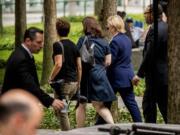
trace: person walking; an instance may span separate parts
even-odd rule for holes
[[[145,90],[143,98],[143,103],[142,103],[144,118],[145,118],[145,122],[150,123],[156,123],[157,115],[157,104],[158,106],[160,111],[162,115],[165,122],[166,124],[167,122],[167,103],[168,96],[167,98],[168,92],[168,74],[167,53],[167,45],[168,31],[168,27],[167,23],[162,20],[162,15],[163,11],[162,7],[158,4],[158,23],[157,44],[154,44],[154,27],[153,20],[154,22],[153,11],[153,5],[149,5],[144,12],[146,23],[151,25],[148,32],[146,37],[145,44],[143,52],[143,59],[136,76],[135,76],[133,80],[135,84],[138,84],[140,78],[145,78]]]
[[[113,88],[115,93],[119,92],[120,96],[121,96],[123,101],[130,113],[134,122],[142,122],[141,116],[137,103],[135,99],[135,95],[133,91],[133,87],[132,80],[134,76],[134,73],[131,61],[131,52],[132,44],[130,40],[127,35],[125,35],[124,23],[122,19],[122,18],[117,15],[113,16],[110,16],[107,21],[107,28],[110,33],[113,37],[110,43],[111,52],[112,56],[112,62],[108,69],[108,78]]]
[[[110,65],[111,61],[111,56],[110,49],[108,45],[108,43],[103,37],[101,28],[99,24],[95,18],[91,17],[85,17],[82,22],[83,26],[83,31],[85,35],[85,36],[80,37],[79,41],[78,41],[77,45],[81,53],[82,61],[82,79],[80,87],[81,91],[81,95],[85,96],[91,102],[94,107],[96,111],[107,123],[112,124],[114,123],[110,110],[106,107],[104,106],[104,102],[106,102],[116,100],[116,97],[110,84],[106,75],[106,68]],[[79,103],[79,106],[77,107],[76,114],[77,127],[83,127],[85,124],[85,111],[86,103]],[[85,56],[81,50],[84,47],[88,48],[86,49],[91,49],[91,52],[93,52],[92,59],[90,63],[83,61],[83,57],[85,57]]]
[[[2,93],[0,94],[3,94],[10,90],[10,89],[19,88],[23,89],[31,93],[35,96],[41,101],[44,106],[48,107],[52,105],[52,107],[56,110],[62,109],[64,107],[64,103],[60,100],[58,99],[54,99],[44,92],[40,87],[36,70],[36,68],[33,53],[37,53],[42,49],[43,45],[43,31],[38,28],[34,27],[29,27],[25,32],[24,36],[24,40],[22,44],[16,47],[14,51],[13,51],[8,59],[7,63],[6,68],[3,85],[2,88]]]
[[[58,18],[56,22],[56,30],[60,40],[54,43],[53,46],[53,56],[54,66],[51,73],[49,80],[50,83],[55,82],[59,80],[63,80],[64,82],[63,81],[57,89],[55,87],[55,98],[58,98],[65,101],[66,104],[68,104],[73,96],[76,94],[77,90],[79,90],[80,86],[81,78],[81,60],[79,52],[77,48],[73,42],[69,39],[68,40],[68,36],[70,29],[70,23],[62,18]],[[70,130],[70,124],[68,116],[68,107],[66,107],[66,110],[60,111],[56,111],[56,113],[57,117],[60,122],[61,131]]]

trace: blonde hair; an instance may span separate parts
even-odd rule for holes
[[[115,28],[118,32],[125,33],[126,32],[125,29],[125,25],[123,20],[120,16],[116,15],[112,16],[110,16],[107,20],[108,25],[109,25]]]

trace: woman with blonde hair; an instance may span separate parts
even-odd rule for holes
[[[112,87],[115,93],[119,92],[121,96],[123,101],[130,113],[134,122],[141,122],[141,115],[139,109],[135,100],[135,96],[133,90],[132,80],[134,76],[133,68],[131,62],[131,52],[132,44],[130,40],[125,34],[124,23],[121,17],[117,15],[113,16],[110,16],[107,21],[107,28],[109,32],[112,36],[112,41],[111,39],[110,45],[112,57],[112,62],[108,69],[108,77]]]

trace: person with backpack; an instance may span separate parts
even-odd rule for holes
[[[82,78],[80,88],[80,94],[87,97],[88,101],[91,102],[94,107],[96,111],[107,123],[112,124],[114,123],[110,110],[106,107],[104,106],[104,102],[108,102],[111,101],[116,100],[116,97],[110,84],[106,75],[106,67],[108,67],[111,63],[111,56],[110,49],[108,45],[108,43],[103,37],[101,28],[99,24],[95,18],[91,17],[85,17],[82,22],[83,26],[83,28],[84,36],[80,37],[80,38],[77,44],[78,49],[79,49],[82,61]],[[79,104],[76,110],[76,115],[77,127],[83,127],[85,124],[85,110],[86,104],[84,103],[79,103]]]
[[[54,66],[51,73],[49,81],[52,87],[55,82],[57,82],[57,85],[55,89],[55,98],[58,98],[64,101],[66,105],[64,109],[60,111],[56,111],[57,118],[61,121],[60,122],[61,130],[70,130],[70,124],[68,116],[68,103],[71,98],[75,95],[80,86],[81,76],[81,60],[79,52],[77,48],[74,43],[70,40],[69,40],[67,36],[68,36],[70,29],[70,23],[62,18],[56,20],[56,27],[57,33],[60,39],[60,41],[55,42],[53,45],[53,56]]]

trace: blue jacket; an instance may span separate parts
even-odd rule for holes
[[[131,84],[132,77],[133,79],[134,73],[133,68],[131,62],[131,52],[132,44],[130,40],[125,34],[121,33],[119,33],[114,37],[110,43],[111,52],[112,56],[112,63],[108,70],[108,77],[113,88],[120,88],[129,87],[133,84]]]

